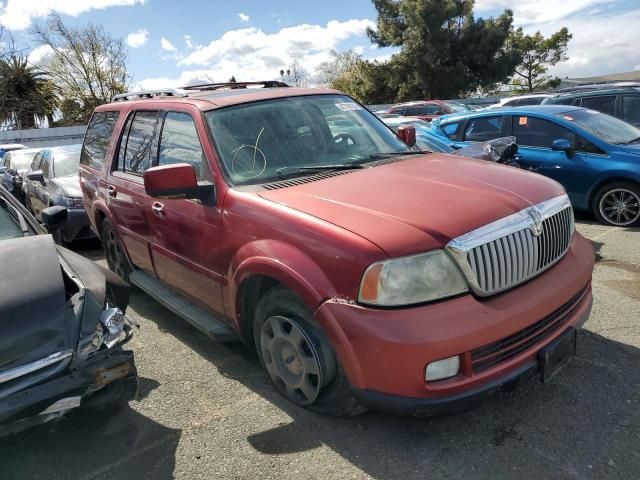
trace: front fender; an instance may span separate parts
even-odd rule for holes
[[[253,276],[258,275],[268,276],[281,283],[301,297],[304,302],[312,312],[326,299],[336,296],[336,289],[319,266],[307,255],[295,246],[276,240],[259,240],[245,245],[240,249],[232,259],[228,273],[229,284],[225,290],[225,305],[229,316],[239,325],[239,303],[238,294],[240,287],[244,281]]]

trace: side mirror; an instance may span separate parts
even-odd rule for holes
[[[196,172],[193,166],[185,163],[178,163],[150,168],[143,173],[144,183],[146,194],[154,198],[167,199],[195,199],[200,200],[209,204],[215,204],[215,190],[214,185],[210,182],[197,182]]]
[[[38,170],[36,171],[32,171],[27,174],[27,178],[32,181],[37,181],[43,184],[45,183],[44,180],[44,176],[42,170]]]
[[[555,139],[552,144],[552,150],[557,151],[561,151],[565,152],[568,157],[573,157],[574,153],[574,147],[572,143],[567,139]]]
[[[416,130],[414,126],[408,125],[401,125],[398,129],[397,134],[400,139],[410,147],[413,147],[416,143]]]
[[[67,219],[68,213],[66,208],[61,206],[52,206],[41,210],[41,216],[42,222],[48,232],[51,232],[61,228]]]

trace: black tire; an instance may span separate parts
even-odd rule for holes
[[[592,209],[594,215],[599,222],[608,225],[623,227],[635,227],[640,226],[640,186],[629,182],[616,182],[603,186],[593,198]]]
[[[118,237],[112,225],[109,220],[105,219],[102,224],[101,229],[101,240],[105,256],[109,269],[118,275],[124,280],[128,282],[130,274],[132,270],[130,264]]]
[[[313,323],[311,314],[301,299],[285,287],[277,286],[267,292],[260,300],[256,308],[253,325],[254,341],[261,362],[276,389],[287,399],[298,405],[320,414],[331,416],[354,416],[365,412],[366,408],[357,402],[347,382],[341,373],[337,360],[328,340],[318,326]],[[293,336],[300,340],[299,349],[290,346],[296,342]],[[272,328],[278,324],[282,334],[276,334]],[[281,352],[280,359],[274,359],[271,352]],[[315,388],[310,395],[304,393]],[[315,364],[306,370],[305,365]],[[280,343],[284,346],[273,346]],[[304,383],[305,388],[299,388]]]

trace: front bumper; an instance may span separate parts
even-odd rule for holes
[[[27,428],[50,421],[66,413],[71,409],[93,402],[95,398],[117,382],[121,382],[128,387],[120,389],[118,398],[110,398],[114,403],[132,400],[137,392],[138,377],[133,352],[117,348],[91,358],[81,370],[67,370],[64,374],[56,376],[28,389],[18,391],[10,396],[0,399],[0,437],[21,431]],[[78,399],[79,405],[74,401],[69,403],[69,409],[51,409],[55,405],[59,405],[62,399]]]
[[[589,242],[576,233],[569,250],[562,260],[541,275],[504,293],[483,299],[468,295],[412,308],[394,309],[370,309],[342,300],[328,300],[317,309],[315,317],[330,339],[339,359],[342,368],[356,395],[362,403],[375,409],[397,413],[431,415],[467,408],[506,384],[523,377],[533,375],[537,370],[537,352],[571,327],[578,328],[588,319],[592,301],[590,282],[594,264],[593,250]],[[561,323],[552,333],[509,358],[481,371],[473,370],[471,352],[523,331],[564,306],[582,290],[578,301],[562,316]],[[432,382],[424,381],[426,364],[456,355],[461,355],[460,373],[454,378]]]

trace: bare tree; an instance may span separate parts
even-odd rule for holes
[[[301,64],[298,60],[293,60],[290,64],[286,71],[283,69],[280,70],[280,74],[284,82],[289,83],[297,87],[307,86],[309,82],[309,73]]]
[[[108,34],[102,27],[89,24],[85,26],[75,28],[65,26],[60,17],[53,12],[48,18],[45,24],[35,24],[30,32],[37,44],[50,46],[52,53],[48,68],[51,79],[61,88],[63,100],[75,100],[81,105],[82,111],[81,118],[86,122],[95,107],[110,101],[113,96],[126,91],[130,79],[126,71],[127,52],[122,38],[115,38]]]

